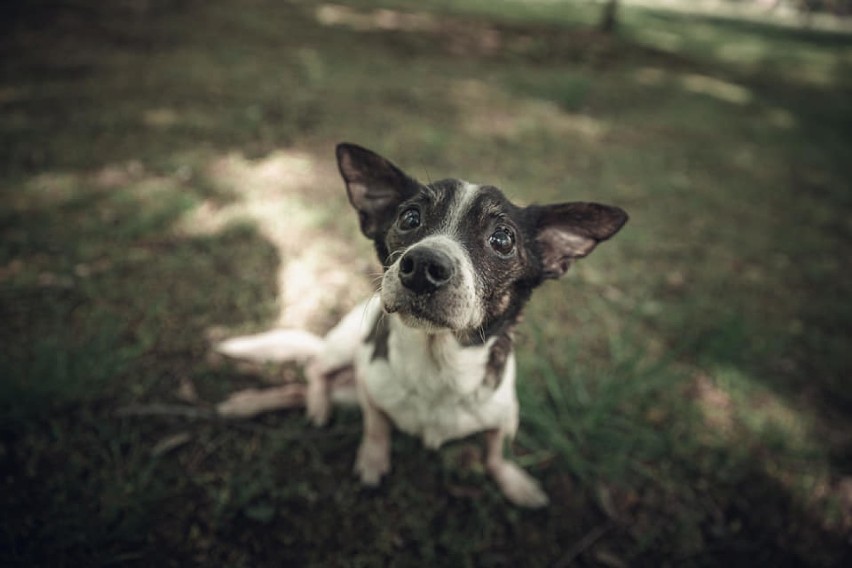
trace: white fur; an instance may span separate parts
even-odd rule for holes
[[[444,220],[443,232],[449,235],[456,236],[461,225],[466,218],[466,214],[479,193],[479,186],[459,179],[460,184],[458,191],[460,195],[453,201],[453,206],[448,212]]]
[[[485,366],[493,340],[481,346],[464,348],[448,331],[432,335],[405,326],[395,314],[382,314],[379,295],[374,295],[371,299],[358,305],[325,337],[324,345],[316,359],[320,372],[327,372],[355,363],[357,382],[365,387],[374,403],[403,431],[422,438],[427,447],[436,448],[446,441],[496,427],[511,436],[516,432],[518,423],[518,405],[515,390],[515,363],[513,354],[509,358],[497,390],[483,384]],[[374,345],[364,342],[378,316],[388,318],[390,329],[388,359],[380,358],[373,359]]]
[[[291,361],[304,362],[318,354],[325,344],[322,338],[302,330],[278,329],[253,335],[234,338],[224,341],[217,346],[217,351],[231,357],[262,362],[267,361]]]
[[[366,389],[375,405],[388,415],[400,430],[421,438],[427,447],[437,448],[447,441],[490,429],[499,429],[512,436],[517,431],[518,407],[514,385],[515,376],[513,356],[509,358],[501,382],[496,390],[483,384],[486,364],[492,340],[482,346],[463,348],[449,332],[431,335],[406,327],[395,315],[389,315],[390,330],[388,358],[373,359],[373,346],[367,343],[360,349],[356,366],[359,385]]]
[[[354,308],[333,328],[326,335],[323,341],[323,345],[316,357],[316,361],[321,372],[326,373],[353,364],[356,358],[357,353],[370,331],[381,311],[381,304],[378,293],[367,300],[360,303]]]

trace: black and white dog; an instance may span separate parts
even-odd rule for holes
[[[354,144],[339,144],[337,150],[338,165],[364,235],[373,241],[384,270],[379,293],[352,310],[324,339],[301,332],[280,331],[229,340],[218,346],[220,351],[231,356],[264,359],[300,358],[306,363],[308,417],[317,425],[326,424],[331,410],[331,379],[353,374],[365,428],[354,468],[364,485],[376,485],[390,469],[390,439],[392,426],[422,439],[427,448],[438,448],[446,441],[485,432],[487,469],[511,503],[536,508],[549,502],[537,481],[503,455],[504,438],[515,435],[519,420],[512,335],[526,300],[543,281],[563,276],[573,260],[587,256],[598,243],[613,236],[627,222],[626,212],[616,207],[580,202],[524,207],[513,205],[496,187],[475,185],[454,178],[423,185],[381,156]],[[248,415],[287,403],[261,391],[236,396],[219,406],[222,415]]]

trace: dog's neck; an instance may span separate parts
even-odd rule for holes
[[[402,360],[430,367],[435,376],[445,378],[457,391],[468,392],[482,385],[494,389],[499,386],[505,367],[513,349],[513,332],[517,319],[500,323],[499,330],[486,336],[479,334],[476,341],[470,341],[469,333],[460,338],[458,333],[448,330],[414,328],[406,325],[398,315],[380,313],[366,339],[374,347],[371,359]]]

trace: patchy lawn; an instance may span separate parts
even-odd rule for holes
[[[11,3],[0,11],[0,452],[3,565],[426,566],[842,565],[852,559],[852,415],[849,245],[852,171],[852,36],[702,15],[624,7],[617,37],[594,32],[595,5],[541,2],[294,1],[252,0],[113,2],[41,0]],[[230,423],[211,418],[210,406],[238,388],[299,380],[297,369],[240,365],[210,355],[210,339],[286,324],[322,331],[371,289],[378,268],[358,231],[333,162],[333,145],[343,139],[374,148],[422,179],[452,176],[496,184],[521,202],[592,199],[622,205],[632,216],[623,233],[534,297],[518,340],[523,423],[513,451],[547,488],[553,505],[533,513],[508,507],[480,468],[477,440],[458,442],[434,454],[401,435],[394,442],[394,472],[378,491],[361,490],[350,472],[361,428],[357,410],[342,410],[328,429],[312,430],[297,411]]]

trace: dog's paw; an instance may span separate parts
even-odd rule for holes
[[[390,462],[389,449],[386,445],[367,442],[366,441],[361,444],[359,449],[355,465],[355,471],[364,486],[374,487],[380,483],[382,477],[390,471]]]
[[[514,463],[506,461],[501,464],[491,472],[502,492],[509,501],[518,506],[528,508],[540,508],[549,504],[549,498],[540,486],[539,482]]]

